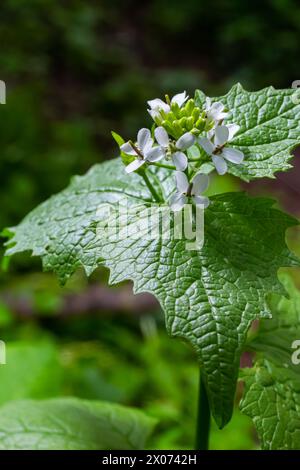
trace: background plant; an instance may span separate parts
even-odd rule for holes
[[[180,152],[180,164],[185,173],[176,170],[177,188],[180,192],[179,176],[189,180],[191,162],[193,181],[187,184],[185,199],[191,198],[196,205],[200,202],[193,195],[196,178],[208,178],[200,170],[210,156],[218,172],[223,173],[216,159],[228,160],[228,171],[246,180],[267,176],[272,177],[276,171],[289,169],[290,152],[299,142],[298,126],[300,107],[292,98],[294,90],[276,90],[272,87],[253,93],[245,91],[240,85],[236,85],[223,97],[204,101],[203,93],[196,90],[195,103],[183,93],[164,103],[159,100],[149,102],[151,115],[159,126],[151,133],[146,129],[139,130],[137,142],[130,141],[121,145],[121,151],[132,160],[122,173],[123,164],[120,158],[103,165],[94,166],[85,176],[75,178],[68,188],[30,213],[18,227],[6,230],[5,234],[9,237],[7,256],[30,249],[34,256],[42,256],[44,269],[55,271],[63,283],[81,265],[89,276],[100,264],[110,268],[110,282],[115,283],[127,279],[133,280],[135,292],[148,291],[156,296],[165,312],[167,330],[173,336],[179,336],[191,342],[197,353],[201,368],[200,404],[204,405],[199,418],[197,444],[201,449],[207,447],[209,424],[208,405],[219,427],[224,427],[231,418],[240,357],[246,343],[248,330],[255,318],[271,318],[271,313],[266,296],[271,292],[285,293],[277,277],[279,267],[299,266],[299,261],[288,249],[285,243],[285,230],[296,224],[296,220],[273,208],[273,202],[267,199],[252,199],[242,193],[229,193],[212,197],[209,206],[205,204],[205,241],[202,249],[189,252],[185,249],[185,240],[165,239],[162,233],[155,239],[97,237],[96,227],[101,214],[98,209],[102,203],[119,204],[125,195],[130,204],[150,201],[157,204],[163,201],[158,195],[171,199],[171,209],[180,210],[185,202],[174,208],[174,189],[170,183],[174,167],[155,163]],[[259,407],[260,401],[256,399],[255,424],[258,416],[267,430],[261,436],[263,448],[297,448],[299,444],[297,434],[298,422],[293,423],[294,428],[277,436],[278,427],[286,417],[287,409],[280,415],[276,397],[268,406],[268,411],[276,420],[267,425]],[[188,151],[195,143],[207,153],[202,160],[200,151],[198,159],[190,161]],[[262,383],[264,387],[285,379],[273,375],[271,380]],[[290,400],[292,409],[297,399],[292,390]],[[168,141],[165,127],[176,141]],[[162,146],[157,131],[167,142]],[[230,126],[234,127],[229,147]],[[275,395],[280,391],[275,386]]]
[[[104,2],[69,2],[67,6],[50,2],[4,0],[1,4],[1,21],[0,31],[3,47],[0,59],[2,77],[8,84],[8,104],[1,107],[0,119],[1,159],[1,226],[12,226],[39,203],[66,186],[71,174],[83,174],[92,164],[118,153],[110,135],[110,129],[115,129],[127,138],[135,135],[138,128],[150,126],[151,120],[144,111],[146,100],[152,97],[161,96],[168,90],[171,96],[186,88],[190,96],[196,87],[204,89],[208,95],[221,95],[236,81],[242,81],[246,88],[257,89],[270,84],[280,88],[288,87],[298,76],[299,7],[291,1],[246,4],[239,2],[216,2],[216,8],[212,9],[202,2],[191,2],[183,8],[179,2],[168,3]],[[168,387],[172,380],[165,367],[166,380],[163,384],[146,364],[132,370],[133,356],[129,349],[136,351],[147,341],[132,313],[140,318],[154,318],[158,337],[165,338],[164,327],[159,310],[148,297],[138,296],[142,302],[133,300],[128,289],[118,288],[113,291],[113,298],[123,299],[114,303],[105,287],[108,273],[97,271],[88,282],[82,273],[76,274],[62,291],[50,274],[40,276],[40,264],[37,259],[19,255],[6,274],[1,273],[1,336],[6,342],[27,339],[39,349],[38,338],[42,335],[51,336],[61,357],[67,346],[80,341],[82,355],[90,343],[100,345],[99,359],[92,373],[79,353],[73,357],[79,374],[72,375],[72,382],[54,394],[68,394],[97,399],[109,399],[111,395],[104,391],[114,383],[117,388],[116,401],[148,408],[148,403],[155,403],[162,424],[156,430],[155,446],[168,448],[190,446],[193,440],[193,418],[196,412],[187,406],[185,396],[188,390],[196,394],[197,378],[192,355],[179,342],[173,343],[165,339],[163,353],[166,357],[177,349],[178,387]],[[278,173],[276,180],[259,180],[242,187],[255,194],[276,195],[280,205],[298,216],[299,165],[295,159],[295,169],[283,174]],[[233,425],[225,426],[220,439],[214,431],[210,447],[250,448],[258,444],[249,419],[237,417]],[[240,182],[228,174],[221,178],[212,177],[209,194],[240,189]],[[131,395],[127,393],[127,381],[122,379],[124,369],[134,377]],[[299,252],[299,244],[296,233],[288,230],[289,245]],[[19,398],[30,397],[30,392],[22,394],[24,378],[21,374],[15,387],[20,390]],[[105,373],[107,362],[113,365],[104,382],[97,375]],[[112,337],[119,337],[119,345],[112,348]],[[12,396],[12,386],[8,385],[7,397]],[[199,23],[204,40],[199,41]],[[143,389],[137,385],[142,382],[148,383]],[[294,270],[295,283],[299,286],[297,274]],[[121,361],[122,367],[112,367]],[[13,367],[10,360],[6,368]],[[194,404],[195,396],[188,401]],[[128,330],[134,333],[128,337]]]

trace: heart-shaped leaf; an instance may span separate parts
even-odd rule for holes
[[[165,312],[167,329],[170,334],[188,340],[194,347],[200,360],[213,414],[219,426],[224,426],[231,416],[241,350],[246,339],[247,329],[254,318],[268,316],[268,309],[264,298],[269,291],[283,292],[276,273],[279,267],[294,265],[298,262],[285,246],[285,230],[296,223],[294,219],[272,208],[273,202],[267,199],[252,199],[241,193],[230,193],[213,197],[210,206],[205,212],[205,241],[202,249],[187,250],[186,239],[177,239],[172,230],[167,238],[163,232],[153,238],[145,237],[138,227],[136,218],[129,220],[138,236],[112,239],[98,235],[97,226],[104,217],[103,202],[115,206],[126,199],[130,207],[142,202],[149,205],[149,193],[137,175],[125,176],[119,159],[94,167],[85,176],[75,178],[66,190],[51,198],[29,214],[19,226],[10,230],[12,237],[9,242],[8,255],[30,249],[33,255],[42,257],[44,269],[54,270],[63,282],[81,265],[89,275],[100,263],[111,269],[110,281],[114,283],[127,279],[133,280],[135,292],[149,291],[156,296]],[[166,198],[170,191],[170,179],[166,172],[151,173],[152,178]]]

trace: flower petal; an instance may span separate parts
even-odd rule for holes
[[[182,171],[183,171],[187,168],[188,162],[187,156],[182,152],[176,152],[172,155],[172,159],[177,170]]]
[[[144,148],[150,140],[151,139],[151,135],[150,130],[146,128],[143,128],[139,130],[137,137],[137,142],[139,149],[144,150]]]
[[[156,140],[160,146],[167,147],[169,143],[169,137],[167,131],[161,126],[159,127],[157,127],[154,132]]]
[[[154,121],[157,117],[161,116],[160,115],[159,111],[155,110],[147,109],[149,110],[147,110],[150,115]]]
[[[205,191],[208,187],[209,183],[209,176],[205,174],[198,173],[193,179],[192,184],[193,182],[193,185],[191,193],[193,195],[199,195]]]
[[[213,103],[208,111],[208,116],[214,120],[217,121],[219,121],[223,119],[227,116],[228,113],[223,111],[225,107],[224,106],[221,102],[217,102]]]
[[[220,156],[214,156],[213,154],[212,159],[214,164],[217,172],[218,172],[219,175],[224,175],[227,171],[227,164],[225,160]]]
[[[152,110],[158,111],[162,110],[166,112],[167,114],[170,110],[170,106],[162,100],[160,99],[154,99],[147,102],[151,109]]]
[[[205,138],[198,139],[198,142],[199,144],[205,151],[207,153],[210,155],[212,155],[213,151],[215,150],[215,146],[213,144],[209,139],[205,137]]]
[[[150,149],[150,150],[145,153],[145,159],[150,162],[155,162],[160,160],[165,156],[165,152],[163,148],[159,146],[157,146]]]
[[[222,156],[227,160],[235,164],[239,164],[243,162],[244,158],[244,154],[240,150],[232,148],[224,148],[222,152]]]
[[[204,209],[208,207],[210,203],[210,202],[208,198],[204,196],[199,196],[195,195],[194,197],[193,195],[193,199],[196,205],[203,205],[204,207]]]
[[[207,132],[207,138],[210,140],[214,137],[215,127],[213,128],[208,131]]]
[[[215,137],[214,142],[216,146],[221,146],[225,144],[228,140],[229,135],[229,131],[227,127],[225,126],[217,126],[215,130]]]
[[[228,141],[232,140],[232,139],[237,132],[239,131],[240,127],[239,125],[235,124],[228,124],[226,127],[228,128],[229,134]]]
[[[176,145],[177,149],[181,150],[185,150],[189,148],[189,147],[193,145],[196,139],[194,135],[189,132],[187,132],[184,134],[177,140]]]
[[[206,97],[205,105],[206,109],[206,111],[209,111],[211,107],[211,99],[210,97]]]
[[[227,117],[229,113],[227,112],[218,112],[220,113],[216,114],[215,119],[214,117],[215,121],[219,121],[223,120]]]
[[[180,171],[176,171],[175,174],[176,179],[176,183],[178,191],[182,193],[186,193],[188,189],[189,185],[189,182],[187,177],[186,174]]]
[[[186,203],[187,201],[187,197],[183,195],[179,192],[177,192],[171,196],[169,203],[172,210],[176,212],[177,211],[181,210]]]
[[[188,98],[188,95],[186,95],[186,91],[183,92],[178,94],[176,94],[171,100],[171,104],[176,103],[177,103],[180,108]]]
[[[146,143],[143,149],[143,153],[145,154],[149,152],[153,146],[154,141],[153,140],[151,137]]]
[[[129,142],[127,142],[123,144],[120,147],[121,151],[129,155],[136,155],[136,152],[133,148]]]
[[[127,165],[125,169],[126,173],[130,173],[135,171],[142,166],[145,162],[145,160],[137,159],[135,159],[135,160],[128,165]]]
[[[211,106],[211,111],[216,112],[218,113],[223,111],[224,110],[224,106],[223,103],[219,102],[214,102]]]

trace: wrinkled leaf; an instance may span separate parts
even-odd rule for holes
[[[247,181],[263,177],[274,177],[274,173],[291,169],[290,163],[292,150],[300,144],[300,105],[299,100],[295,100],[295,89],[285,89],[279,90],[269,87],[256,92],[248,92],[238,83],[225,96],[213,98],[213,101],[221,101],[231,113],[224,123],[237,123],[241,128],[229,145],[239,149],[246,155],[243,165],[229,164],[229,172]],[[199,105],[203,105],[205,97],[202,92],[196,90],[196,100]]]
[[[300,449],[300,364],[293,363],[292,359],[297,350],[292,347],[294,342],[300,339],[300,293],[289,276],[285,275],[282,280],[291,298],[273,295],[270,302],[273,316],[272,320],[262,320],[258,336],[251,341],[249,347],[257,353],[257,360],[253,369],[246,370],[241,374],[246,385],[245,394],[241,404],[241,411],[252,418],[258,433],[263,449]],[[300,341],[297,348],[300,349]]]
[[[141,234],[138,239],[111,240],[97,236],[97,224],[103,215],[99,206],[103,202],[115,204],[127,196],[129,205],[141,200],[146,203],[150,200],[148,191],[137,175],[124,175],[124,169],[117,160],[93,167],[85,176],[75,178],[66,190],[51,198],[29,214],[19,226],[11,230],[13,236],[9,242],[10,247],[7,253],[11,255],[26,250],[31,250],[33,255],[42,257],[45,270],[54,270],[64,282],[78,266],[83,266],[89,275],[100,263],[111,269],[110,282],[116,283],[126,279],[133,279],[135,292],[149,291],[158,298],[165,312],[167,329],[170,335],[187,339],[195,348],[202,366],[213,414],[219,426],[224,426],[231,416],[241,350],[245,341],[248,328],[254,318],[269,315],[264,295],[271,291],[282,292],[281,286],[277,278],[277,271],[280,266],[289,266],[298,263],[285,246],[285,229],[296,223],[294,219],[272,208],[273,202],[267,199],[252,199],[241,193],[230,193],[213,197],[210,206],[205,213],[205,243],[200,251],[186,249],[186,240],[176,240],[172,230],[170,240],[160,236],[149,240]],[[170,191],[170,183],[167,173],[160,172],[152,176],[166,197]]]

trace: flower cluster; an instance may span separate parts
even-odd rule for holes
[[[170,199],[170,205],[173,211],[179,211],[190,198],[196,205],[209,206],[209,199],[201,194],[209,187],[209,176],[203,172],[202,167],[203,163],[210,163],[209,169],[215,169],[219,175],[224,175],[228,169],[228,161],[232,164],[242,164],[245,155],[239,150],[228,144],[239,130],[239,126],[235,124],[223,124],[229,114],[222,102],[212,102],[208,96],[202,109],[184,92],[176,95],[171,99],[166,95],[166,101],[158,99],[148,101],[148,111],[155,123],[153,132],[146,128],[139,130],[136,141],[129,141],[120,145],[121,153],[131,160],[124,170],[129,173],[139,170],[144,164],[165,167],[175,171],[176,191]]]

